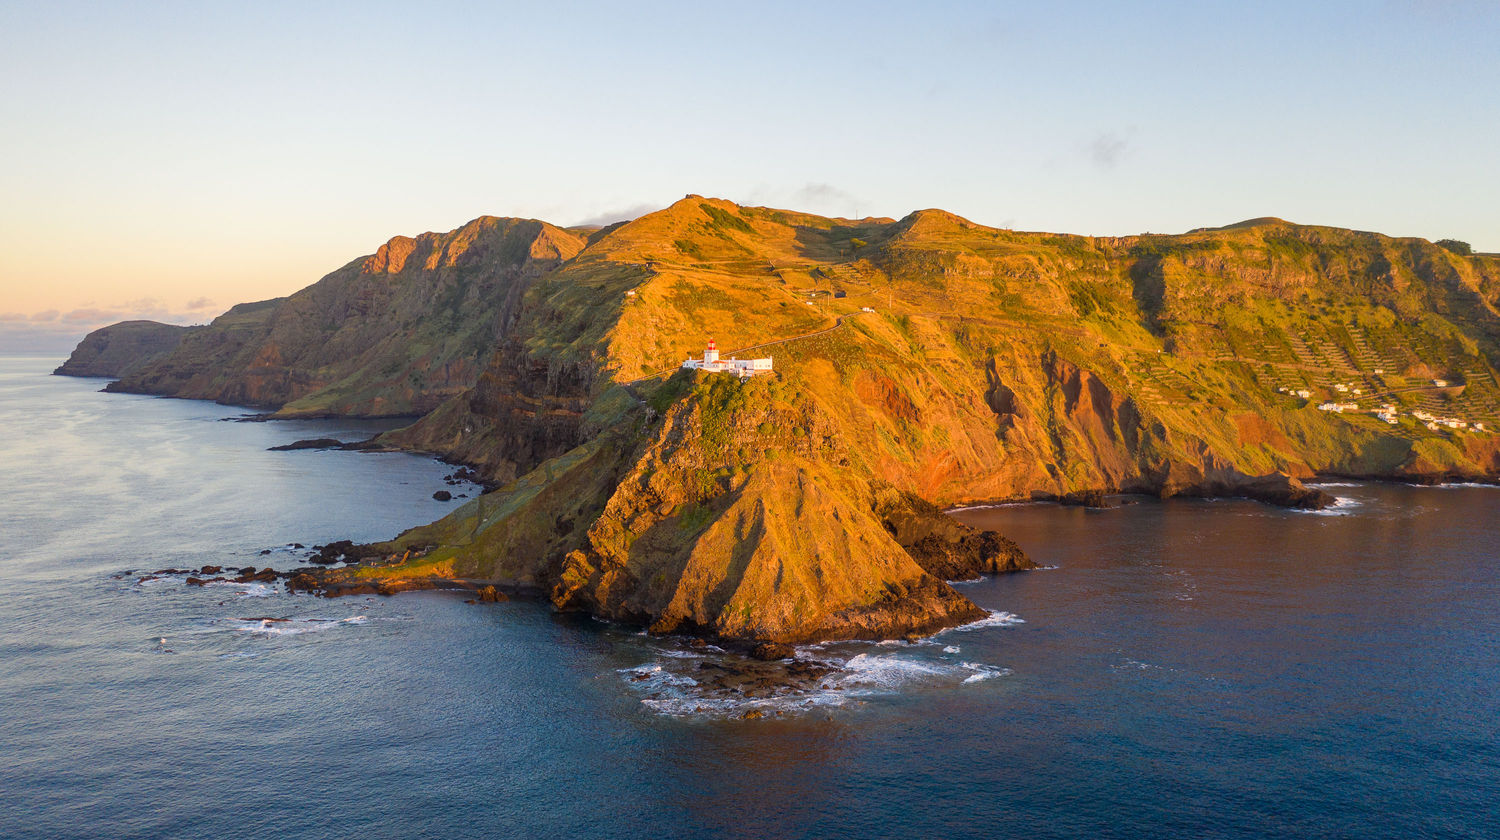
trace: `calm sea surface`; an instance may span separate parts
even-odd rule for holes
[[[220,423],[245,412],[212,404],[96,393],[104,382],[45,376],[59,359],[0,358],[0,836],[7,838],[662,837],[1500,837],[1500,489],[1333,486],[1345,503],[1330,515],[1286,512],[1246,502],[1150,501],[1100,513],[1042,505],[966,511],[960,518],[1007,532],[1048,569],[963,586],[994,618],[918,645],[834,645],[804,652],[841,665],[820,690],[745,702],[700,694],[691,675],[706,654],[585,619],[553,616],[540,604],[469,605],[449,592],[329,601],[255,585],[187,588],[177,579],[137,582],[159,567],[301,565],[288,543],[385,537],[451,509],[430,498],[451,468],[413,455],[266,451],[266,447],[310,436],[364,437],[381,426],[358,422]],[[736,719],[756,707],[765,719]]]

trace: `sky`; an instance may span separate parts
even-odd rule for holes
[[[1362,2],[1197,2],[655,3],[84,3],[5,0],[0,14],[0,352],[66,350],[89,329],[127,318],[203,323],[235,303],[290,294],[395,236],[453,229],[481,214],[534,217],[565,225],[633,217],[692,193],[832,215],[898,217],[935,206],[991,226],[1100,235],[1177,232],[1264,216],[1433,239],[1454,238],[1500,252],[1500,4],[1483,0],[1366,0]]]

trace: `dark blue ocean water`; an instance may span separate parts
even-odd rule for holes
[[[962,518],[1004,529],[1049,569],[964,586],[996,619],[919,645],[836,645],[806,652],[842,666],[820,692],[738,704],[700,695],[688,681],[699,653],[593,621],[554,616],[539,604],[469,605],[447,592],[329,601],[250,585],[189,589],[176,580],[135,582],[144,570],[206,564],[297,566],[285,543],[384,537],[448,509],[430,497],[450,468],[416,456],[264,450],[301,437],[366,435],[374,427],[356,422],[230,423],[240,410],[208,404],[96,393],[102,382],[44,376],[57,359],[0,359],[0,835],[7,838],[482,837],[1500,837],[1500,489],[1334,486],[1346,503],[1331,515],[1295,514],[1240,501],[1143,503],[1101,513],[1039,505],[963,512]],[[769,713],[761,721],[731,718],[754,705]]]

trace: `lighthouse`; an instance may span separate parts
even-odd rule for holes
[[[750,359],[743,360],[735,358],[725,361],[720,359],[716,342],[710,338],[707,344],[702,360],[689,358],[682,363],[682,368],[715,372],[732,373],[744,378],[771,371],[773,367],[772,358]]]

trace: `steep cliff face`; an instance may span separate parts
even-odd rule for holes
[[[197,328],[140,320],[123,322],[96,330],[88,334],[65,362],[53,372],[57,375],[116,378],[127,375],[174,350],[188,333]]]
[[[290,298],[269,302],[252,313],[232,311],[165,357],[144,365],[114,385],[115,390],[197,398],[277,409],[282,416],[337,414],[376,415],[421,415],[474,384],[495,344],[515,328],[521,300],[530,284],[584,247],[581,237],[539,221],[482,217],[453,232],[392,239],[371,256],[358,259]]]

